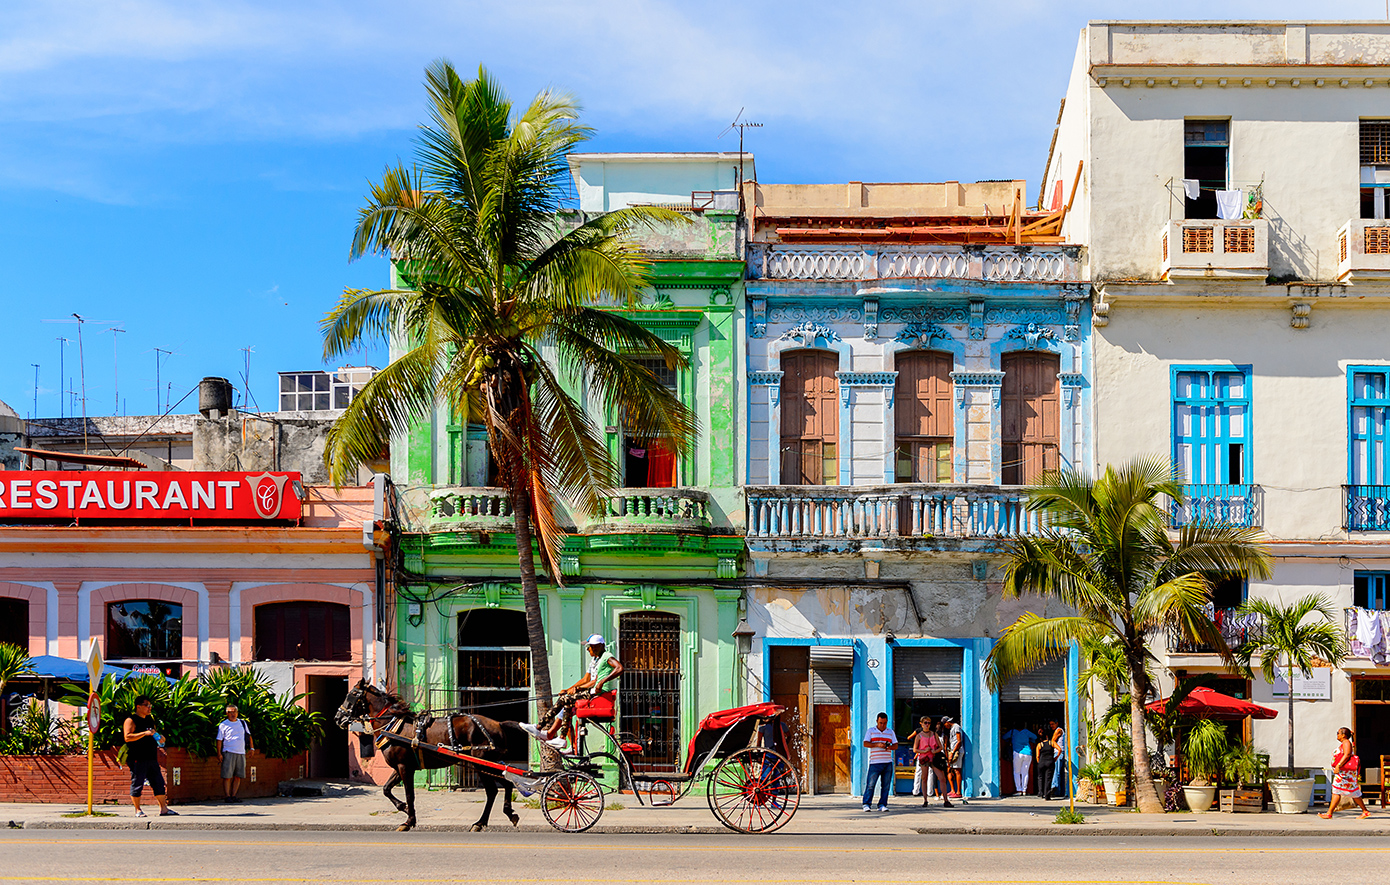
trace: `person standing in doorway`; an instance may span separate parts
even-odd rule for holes
[[[1051,736],[1056,727],[1056,723],[1051,721],[1047,725],[1039,728],[1037,741],[1035,747],[1036,752],[1037,790],[1039,797],[1046,800],[1051,798],[1056,754],[1055,746],[1052,741]]]
[[[1027,792],[1033,761],[1033,750],[1036,739],[1035,734],[1023,727],[1022,722],[1015,722],[1013,729],[1004,734],[1004,740],[1011,746],[1014,787],[1016,794],[1022,795]]]
[[[1055,753],[1055,764],[1051,787],[1051,796],[1058,798],[1068,798],[1071,794],[1071,789],[1067,751],[1067,739],[1065,731],[1060,725],[1053,723],[1052,743]]]
[[[217,726],[217,747],[221,764],[221,775],[224,786],[224,802],[230,803],[239,802],[238,794],[242,779],[246,777],[246,755],[254,749],[251,735],[245,721],[239,719],[238,708],[230,703],[225,709],[226,718]]]
[[[147,817],[141,806],[144,785],[148,782],[160,809],[159,816],[169,816],[178,814],[167,807],[166,785],[158,759],[161,741],[153,715],[153,702],[148,696],[141,696],[136,699],[134,712],[123,721],[123,738],[127,748],[127,761],[131,774],[131,797],[137,818]]]
[[[1332,797],[1328,811],[1318,816],[1330,820],[1344,799],[1347,804],[1355,803],[1362,811],[1360,818],[1364,819],[1372,816],[1362,796],[1360,785],[1360,774],[1359,757],[1355,749],[1354,736],[1350,729],[1343,727],[1338,730],[1337,735],[1339,746],[1333,760]]]
[[[945,752],[948,766],[946,772],[948,779],[947,799],[960,799],[964,805],[969,803],[964,794],[963,782],[964,742],[963,731],[958,723],[950,716],[943,716],[942,722],[945,733]]]
[[[894,751],[899,744],[894,732],[888,725],[888,717],[885,711],[876,716],[876,724],[867,730],[863,744],[869,751],[866,784],[863,796],[863,811],[871,812],[875,783],[881,781],[880,798],[878,810],[885,813],[888,809],[888,798],[894,774]]]

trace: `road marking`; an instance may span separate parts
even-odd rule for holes
[[[194,878],[134,878],[126,876],[92,877],[49,876],[0,877],[0,881],[16,881],[174,883],[246,883],[324,883],[323,877],[305,878],[249,878],[245,877],[223,878],[198,877]],[[1094,880],[1068,879],[1074,885],[1214,885],[1208,881],[1185,882],[1170,880]],[[721,877],[720,882],[731,883],[767,883],[771,885],[803,885],[807,883],[841,883],[845,881],[843,877],[828,879],[808,879],[804,877],[789,879],[770,879],[761,877],[732,879]],[[1039,880],[1003,879],[959,879],[955,880],[970,885],[1057,885],[1057,878]],[[563,881],[578,883],[618,883],[687,882],[689,878],[669,879],[616,879],[611,877],[577,878],[566,876]],[[880,879],[867,879],[855,877],[854,882],[870,885],[899,885],[915,880],[910,878]],[[398,885],[401,879],[368,879],[352,878],[354,885]],[[508,876],[508,882],[531,883],[555,883],[555,877],[532,878]],[[476,883],[477,877],[462,879],[431,879],[435,882]]]

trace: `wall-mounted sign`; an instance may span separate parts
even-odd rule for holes
[[[1311,668],[1309,677],[1305,677],[1296,666],[1293,671],[1294,700],[1331,700],[1331,668]],[[1274,698],[1288,699],[1289,694],[1286,669],[1280,668],[1272,685]]]
[[[251,521],[300,519],[302,504],[294,489],[301,476],[297,473],[81,471],[0,471],[0,520],[24,520],[115,519],[125,521],[186,520]]]

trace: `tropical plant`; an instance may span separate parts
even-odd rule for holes
[[[1239,786],[1245,786],[1264,783],[1267,766],[1266,761],[1249,741],[1231,744],[1222,761],[1222,768],[1227,780]]]
[[[7,686],[14,679],[33,672],[28,651],[19,646],[9,643],[0,643],[0,698],[4,697]],[[0,719],[0,729],[6,728],[9,724]]]
[[[1123,652],[1130,690],[1130,742],[1139,811],[1153,813],[1162,809],[1153,783],[1144,728],[1143,706],[1154,685],[1147,669],[1148,641],[1160,629],[1172,627],[1191,640],[1208,644],[1229,660],[1231,653],[1206,610],[1212,592],[1204,573],[1239,573],[1266,578],[1273,562],[1256,529],[1202,521],[1186,524],[1170,537],[1164,499],[1183,502],[1183,487],[1170,463],[1150,457],[1117,467],[1109,465],[1097,479],[1071,469],[1047,474],[1029,493],[1029,510],[1041,512],[1044,528],[1036,535],[1011,540],[1003,594],[1014,597],[1026,592],[1055,597],[1076,614],[1050,618],[1027,612],[1004,631],[985,663],[987,682],[995,690],[1024,671],[1065,653],[1073,643],[1109,635]]]
[[[1192,783],[1207,785],[1220,778],[1223,772],[1223,764],[1229,749],[1229,739],[1225,728],[1218,722],[1208,719],[1200,719],[1195,722],[1185,735],[1183,747],[1183,754]]]
[[[0,737],[0,755],[59,755],[81,751],[85,743],[79,717],[63,717],[55,714],[49,704],[39,699],[30,699],[28,703],[21,706],[12,713],[9,732]]]
[[[675,452],[687,452],[695,431],[691,413],[636,357],[660,357],[671,370],[687,365],[680,351],[612,308],[636,308],[650,267],[629,237],[635,226],[684,222],[677,213],[648,206],[601,214],[564,233],[557,222],[568,152],[590,135],[572,99],[546,91],[518,113],[485,70],[467,81],[442,60],[426,69],[432,120],[421,128],[414,168],[388,168],[360,211],[351,250],[353,259],[370,253],[390,256],[405,286],[381,290],[348,289],[322,323],[327,359],[349,352],[367,340],[391,339],[404,350],[358,392],[330,433],[324,456],[334,483],[347,482],[361,464],[378,459],[390,440],[444,408],[457,423],[481,420],[501,483],[509,492],[531,655],[534,692],[547,704],[551,691],[546,638],[543,634],[534,556],[537,549],[550,580],[562,581],[557,562],[562,535],[555,508],[559,495],[589,514],[600,511],[602,491],[620,484],[602,435],[570,391],[582,390],[637,437],[662,438]],[[543,344],[558,356],[559,374],[542,356]]]
[[[1281,666],[1289,687],[1287,704],[1288,770],[1292,775],[1294,762],[1294,708],[1293,671],[1295,667],[1307,677],[1319,658],[1336,667],[1348,654],[1347,644],[1341,630],[1333,622],[1332,603],[1326,594],[1309,594],[1290,604],[1284,605],[1265,599],[1248,599],[1238,610],[1243,614],[1256,614],[1263,620],[1263,631],[1246,642],[1237,652],[1237,659],[1246,672],[1250,674],[1252,658],[1259,656],[1261,674],[1268,683],[1273,683]]]

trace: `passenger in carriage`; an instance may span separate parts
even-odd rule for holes
[[[524,731],[560,750],[564,745],[564,738],[560,737],[561,732],[566,732],[571,749],[577,747],[577,718],[612,719],[615,714],[616,688],[606,688],[611,683],[616,684],[624,669],[622,663],[611,653],[606,650],[606,644],[601,634],[592,634],[585,645],[590,656],[586,673],[557,698],[555,720],[546,731],[529,723],[519,723]],[[573,717],[564,716],[570,698],[573,702]]]

